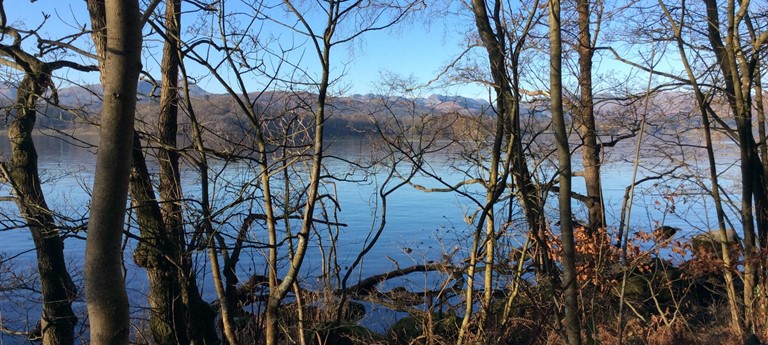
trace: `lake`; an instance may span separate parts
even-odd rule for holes
[[[387,225],[377,244],[366,256],[359,271],[354,274],[351,284],[359,278],[441,258],[459,247],[455,262],[461,261],[470,245],[471,228],[464,218],[475,211],[467,199],[453,193],[426,193],[406,185],[388,196]],[[65,225],[83,225],[87,215],[95,161],[94,149],[75,146],[58,136],[35,135],[43,186],[48,203]],[[684,238],[717,226],[710,198],[701,193],[697,183],[708,185],[707,179],[699,180],[688,176],[684,179],[665,179],[650,181],[637,187],[630,228],[648,231],[662,224],[683,228],[676,237]],[[370,238],[370,234],[378,225],[380,206],[375,195],[377,184],[383,182],[386,168],[370,175],[356,168],[347,161],[332,158],[325,160],[328,173],[347,176],[348,181],[337,181],[324,191],[337,196],[340,207],[336,212],[337,221],[348,226],[339,228],[337,260],[342,270],[351,263]],[[631,183],[635,142],[631,140],[611,150],[602,169],[608,223],[617,227],[624,191]],[[35,271],[35,258],[31,236],[22,228],[15,203],[4,201],[0,203],[0,228],[9,229],[1,232],[0,253],[11,262],[14,270]],[[26,302],[26,298],[34,298],[35,294],[1,291],[0,319],[7,328],[32,326],[40,311]],[[231,194],[236,186],[245,184],[257,176],[252,169],[236,164],[227,166],[214,162],[216,188],[211,189],[215,205],[220,206],[232,199]],[[329,233],[338,229],[318,227],[310,250],[302,268],[302,285],[317,286],[323,269],[323,249],[327,254]],[[127,239],[125,261],[129,292],[135,316],[146,316],[147,279],[143,271],[134,265],[130,251],[136,244]],[[327,153],[351,161],[366,161],[380,154],[367,139],[340,139],[330,142]],[[465,178],[460,170],[472,171],[466,164],[450,164],[453,157],[443,154],[431,154],[429,167],[449,184]],[[726,189],[736,185],[737,156],[726,146],[717,153]],[[246,252],[239,267],[242,280],[253,274],[266,274],[262,249],[253,249]],[[73,237],[66,240],[66,254],[76,279],[81,280],[85,240]],[[668,170],[672,161],[643,149],[643,168],[639,171],[638,179]],[[205,255],[198,255],[195,262],[205,299],[212,301],[215,296]],[[243,212],[259,208],[234,208],[221,214],[218,226],[224,231],[237,228]],[[199,175],[189,168],[182,170],[183,187],[188,198],[199,197]],[[706,163],[705,156],[695,154],[686,158],[693,166],[681,169],[680,173],[689,175]],[[521,240],[525,231],[523,227],[513,227],[503,239],[512,244]],[[427,275],[415,274],[405,280],[417,287],[429,284]],[[412,182],[429,187],[442,187],[427,176],[416,176]],[[252,228],[249,237],[255,241],[266,238],[264,229],[257,225]],[[382,311],[372,322],[389,323],[396,315]],[[10,150],[4,135],[0,140],[0,158],[5,159]],[[574,210],[578,219],[586,218],[585,207],[574,201]],[[574,176],[574,192],[584,193],[583,180]],[[11,195],[7,185],[0,185],[0,197]],[[555,211],[556,197],[549,197],[549,212]],[[732,220],[738,229],[738,220],[733,209],[728,209]],[[574,171],[579,169],[579,157],[574,156]],[[85,142],[95,142],[97,137],[83,136]],[[538,174],[543,178],[550,174],[543,168]],[[480,191],[469,187],[468,194]],[[733,193],[732,199],[738,202],[739,196]],[[75,306],[83,311],[82,303]]]

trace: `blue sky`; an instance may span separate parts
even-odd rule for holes
[[[337,75],[344,72],[345,76],[338,86],[348,94],[360,93],[381,92],[381,73],[394,73],[401,76],[414,78],[417,82],[424,83],[430,80],[462,51],[464,38],[460,31],[463,24],[439,20],[428,26],[418,22],[409,22],[388,30],[369,33],[357,41],[334,48],[333,55],[335,63],[332,72]],[[64,33],[74,32],[78,26],[89,24],[87,11],[83,0],[38,0],[34,2],[27,0],[13,0],[5,2],[6,12],[10,23],[21,23],[21,27],[34,28],[43,21],[43,12],[51,16],[40,32],[45,37],[56,38]],[[428,92],[455,93],[473,97],[484,97],[486,93],[483,88],[475,85],[465,85],[442,90],[432,90]],[[98,82],[97,72],[86,75],[69,72],[62,76],[77,82],[94,83]],[[303,63],[312,70],[316,57],[308,44],[304,49],[299,49],[295,54],[304,54]],[[145,57],[145,67],[157,78],[159,74],[154,61],[159,60],[159,55]],[[223,92],[223,88],[216,82],[201,80],[201,86],[211,92]],[[286,40],[286,32],[279,33],[269,32],[268,35],[281,35],[282,40]],[[192,18],[184,18],[185,25],[192,24]],[[159,47],[158,42],[148,42],[144,44]],[[241,9],[234,6],[235,2],[228,9],[234,11]],[[90,44],[84,40],[80,44]],[[299,41],[307,42],[300,37]]]
[[[336,84],[336,90],[347,94],[382,93],[382,74],[391,73],[423,83],[433,79],[444,66],[454,60],[463,50],[466,45],[465,31],[472,28],[473,23],[468,15],[438,16],[416,17],[391,29],[369,33],[356,41],[334,48],[332,76],[337,77],[343,72],[345,77]],[[51,16],[41,31],[42,36],[53,38],[76,31],[78,27],[89,23],[84,0],[11,0],[5,2],[7,15],[11,23],[23,22],[22,27],[30,28],[35,27],[43,21],[43,12]],[[291,61],[296,61],[312,78],[318,75],[317,57],[305,38],[298,37],[272,24],[263,24],[260,39],[264,40],[275,39],[285,46],[300,45],[290,56]],[[154,77],[159,78],[160,43],[158,36],[145,39],[145,69]],[[464,84],[459,86],[426,90],[422,93],[456,94],[476,98],[487,98],[488,92],[484,87],[474,84]],[[609,58],[596,57],[596,72],[615,76],[630,72],[625,67]],[[224,88],[211,78],[205,78],[206,71],[190,63],[188,67],[192,76],[200,76],[199,85],[210,92],[219,93],[224,92]],[[98,73],[83,74],[72,72],[61,72],[58,76],[76,83],[98,83]],[[195,16],[188,15],[183,18],[183,27],[207,22]],[[262,84],[258,77],[246,76],[250,91],[257,91]],[[234,1],[230,0],[226,2],[229,11],[253,12]],[[312,22],[322,22],[320,11],[310,11],[307,18]],[[530,88],[545,88],[547,83],[544,79],[529,78],[537,84]],[[274,16],[284,15],[283,19],[294,17],[279,11]],[[482,50],[476,48],[477,55],[483,64]],[[87,38],[78,43],[84,46],[91,45]],[[316,2],[296,2],[308,6]],[[245,17],[238,19],[241,24],[245,23]],[[547,68],[539,62],[538,68]],[[423,23],[429,21],[429,25]]]

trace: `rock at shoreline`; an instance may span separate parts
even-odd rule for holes
[[[740,239],[737,233],[732,229],[728,229],[724,237],[720,230],[714,230],[701,234],[695,235],[691,240],[694,255],[701,257],[706,255],[715,256],[722,259],[722,250],[721,245],[724,243],[729,245],[732,258],[737,258],[739,255]]]

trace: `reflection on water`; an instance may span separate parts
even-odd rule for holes
[[[425,193],[406,185],[388,196],[387,226],[377,244],[364,259],[362,269],[354,278],[385,272],[398,265],[402,267],[438,259],[460,247],[457,259],[466,254],[462,251],[469,247],[470,226],[466,221],[477,209],[469,200],[454,193]],[[372,157],[384,156],[370,141],[362,139],[332,141],[326,153],[332,157],[326,160],[326,172],[345,178],[327,186],[324,192],[337,197],[340,206],[335,210],[327,204],[327,210],[346,226],[338,228],[318,226],[316,230],[322,241],[316,241],[308,253],[310,259],[304,261],[303,271],[304,285],[315,285],[323,269],[322,250],[328,250],[328,236],[338,230],[338,261],[342,268],[350,264],[370,239],[381,217],[380,201],[375,197],[376,190],[385,182],[387,167],[380,167],[377,173],[369,174],[349,163],[369,164]],[[48,203],[61,220],[72,225],[82,224],[87,213],[95,161],[95,149],[75,146],[58,136],[35,135],[43,184]],[[707,181],[660,180],[648,181],[638,188],[630,226],[639,229],[651,229],[664,223],[684,229],[682,236],[689,236],[697,231],[713,228],[714,212],[707,197],[701,194],[696,182],[708,185]],[[232,193],[260,193],[256,183],[244,188],[257,178],[256,170],[244,164],[227,165],[215,161],[211,166],[215,184],[211,189],[215,207],[225,205],[234,198]],[[625,160],[603,165],[603,183],[609,224],[618,224],[620,206],[631,177],[632,165]],[[23,230],[17,229],[1,232],[0,252],[10,256],[22,253],[15,262],[34,267],[33,245],[29,234]],[[433,154],[428,169],[442,176],[448,184],[460,181],[471,168],[452,162],[448,155]],[[135,267],[128,251],[126,261],[130,293],[136,307],[146,303],[147,280],[141,270]],[[225,232],[238,227],[244,212],[259,211],[258,201],[222,213],[217,226]],[[251,249],[241,262],[240,274],[246,279],[249,274],[266,274],[262,249]],[[74,271],[80,271],[85,242],[81,239],[71,238],[66,241],[66,251]],[[200,195],[199,174],[188,167],[181,174],[187,199],[194,199]],[[18,211],[13,203],[0,201],[0,228],[18,227]],[[213,285],[206,282],[210,271],[204,256],[200,255],[196,260],[206,298],[213,300]],[[513,244],[519,241],[526,229],[517,222],[505,235],[503,240]],[[264,242],[266,235],[263,225],[256,224],[248,235],[251,240]],[[427,187],[445,187],[424,176],[416,176],[412,182]],[[10,150],[6,136],[0,136],[0,157],[6,159]],[[574,209],[583,220],[586,213],[582,205],[574,201]],[[423,286],[428,279],[414,274],[412,284]],[[574,178],[575,193],[583,193],[583,184],[579,178]],[[663,169],[641,170],[639,178],[652,175]],[[8,185],[0,185],[0,196],[9,195]],[[85,136],[77,139],[93,143],[98,138]],[[476,186],[463,190],[469,194],[480,192]],[[575,170],[579,169],[579,158],[575,157]],[[552,209],[557,199],[553,197],[549,200]],[[409,167],[410,162],[401,162],[403,169]],[[631,149],[625,147],[626,156],[631,156]],[[136,244],[129,240],[126,245],[131,248]],[[728,162],[733,172],[733,158]]]
[[[468,226],[464,220],[476,210],[469,200],[452,193],[425,193],[405,185],[388,197],[387,228],[379,242],[372,252],[370,258],[384,258],[388,256],[397,261],[416,261],[438,257],[443,254],[435,240],[436,236],[452,245],[466,242]],[[378,205],[374,193],[378,184],[383,183],[386,169],[379,169],[378,174],[370,175],[349,163],[370,164],[371,158],[383,156],[369,140],[357,139],[331,141],[326,152],[331,158],[325,160],[327,172],[347,179],[330,184],[326,192],[338,195],[340,208],[337,212],[338,221],[348,225],[340,230],[340,260],[351,260],[359,250],[372,228]],[[48,204],[62,217],[77,220],[86,216],[95,161],[95,148],[82,144],[97,142],[97,136],[81,136],[76,139],[58,136],[36,135],[34,139],[38,150],[40,171]],[[636,228],[649,229],[662,223],[686,229],[688,233],[710,228],[714,218],[706,196],[699,193],[700,188],[690,182],[675,180],[654,180],[638,186],[631,224]],[[618,224],[620,206],[631,178],[632,163],[625,161],[603,165],[603,184],[609,224]],[[232,198],[232,193],[242,193],[235,188],[257,178],[256,169],[242,164],[226,165],[214,161],[211,168],[217,187],[212,187],[211,194],[220,201]],[[440,175],[450,184],[465,178],[461,170],[469,170],[462,166],[449,166],[449,156],[434,154],[428,168]],[[0,246],[0,251],[12,253],[31,248],[31,239],[25,231],[16,230],[3,233],[4,240]],[[191,199],[199,195],[199,175],[191,169],[185,169],[181,174],[185,191]],[[370,260],[366,261],[366,269],[372,273],[379,273],[391,267],[392,263],[387,260]],[[18,214],[14,204],[4,201],[0,206],[6,220]],[[416,176],[413,183],[429,187],[444,187],[433,180],[423,176]],[[83,243],[74,240],[67,243],[67,251],[74,255],[82,255]],[[7,157],[10,150],[7,138],[0,135],[0,157]],[[583,183],[574,177],[574,192],[583,193]],[[582,203],[574,202],[574,209],[585,217]],[[7,185],[0,187],[0,195],[10,195]],[[655,172],[641,169],[639,179]],[[579,170],[578,156],[574,156],[574,170]],[[310,260],[306,269],[310,272],[315,261]],[[475,193],[480,189],[469,187],[466,192]],[[406,171],[408,166],[406,162],[401,164]],[[237,223],[237,218],[227,220]],[[259,193],[254,187],[250,192]],[[252,236],[258,236],[258,228]]]

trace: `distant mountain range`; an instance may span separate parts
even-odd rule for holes
[[[381,106],[385,104],[398,115],[406,115],[412,112],[442,114],[454,112],[468,114],[478,114],[487,111],[490,105],[486,100],[469,98],[460,96],[432,95],[426,97],[410,99],[384,96],[373,94],[354,94],[350,96],[332,97],[329,102],[336,112],[344,113],[369,114],[382,110]],[[100,108],[103,90],[100,84],[65,87],[58,90],[59,104],[63,106],[96,110]],[[283,91],[264,92],[256,102],[257,106],[269,108],[290,98],[302,98],[301,103],[312,104],[316,95],[309,93],[292,93]],[[210,101],[220,104],[231,98],[229,94],[217,94],[209,92],[192,83],[190,87],[190,94],[196,103]],[[138,100],[139,104],[157,102],[160,94],[159,87],[155,88],[152,83],[143,80],[138,83]],[[13,101],[16,96],[16,89],[12,84],[0,85],[0,102],[7,104]],[[250,95],[255,98],[255,94]]]
[[[437,125],[463,115],[490,115],[485,119],[491,119],[491,105],[487,100],[435,94],[423,97],[408,98],[373,94],[353,94],[346,96],[329,97],[327,111],[326,130],[333,135],[355,135],[378,130],[372,121],[372,117],[384,120],[428,115],[441,116],[447,115],[444,120],[439,120],[429,125]],[[103,95],[102,85],[92,84],[58,89],[59,107],[41,104],[40,110],[46,114],[38,117],[38,127],[43,128],[76,128],[90,126],[97,121]],[[222,133],[242,129],[248,126],[249,121],[233,97],[228,94],[211,93],[192,83],[190,90],[192,101],[198,120]],[[250,101],[260,114],[264,114],[267,121],[278,121],[284,113],[307,115],[314,110],[318,95],[307,92],[269,91],[249,94]],[[653,125],[662,129],[681,125],[680,121],[666,121],[674,114],[676,119],[692,111],[694,103],[690,95],[683,93],[663,92],[653,96],[654,106],[649,114]],[[619,101],[602,101],[596,109],[598,115],[606,118],[600,130],[608,134],[621,134],[637,124],[637,117],[626,116],[625,106]],[[146,124],[152,124],[156,119],[160,90],[147,81],[140,81],[137,88],[138,100],[137,119]],[[546,127],[550,120],[546,105],[541,106],[522,104],[521,111],[529,126]],[[16,87],[11,84],[0,84],[0,106],[12,103],[16,96]],[[697,116],[685,120],[686,125],[696,125]],[[188,125],[189,118],[183,117],[179,119],[179,126]],[[611,100],[611,95],[597,95],[606,100]],[[732,121],[726,116],[725,122]]]
[[[488,101],[481,99],[469,98],[461,96],[452,96],[432,94],[427,97],[414,98],[412,99],[393,97],[386,97],[381,95],[371,94],[359,95],[361,94],[355,94],[348,97],[340,97],[335,100],[339,102],[357,106],[362,109],[366,108],[365,104],[369,104],[373,101],[378,105],[385,101],[388,105],[399,104],[403,105],[412,102],[420,113],[434,113],[438,114],[456,112],[466,114],[470,113],[475,114],[486,112],[490,106]]]
[[[62,105],[73,106],[88,106],[99,107],[103,96],[102,84],[89,84],[91,85],[75,86],[69,87],[58,90],[59,101]],[[138,102],[149,102],[154,98],[160,97],[160,88],[147,81],[142,80],[137,84]],[[190,88],[190,93],[192,97],[204,97],[211,94],[194,84]]]

